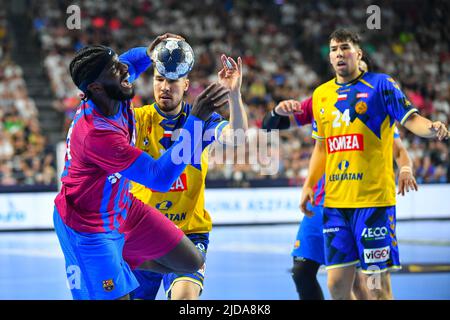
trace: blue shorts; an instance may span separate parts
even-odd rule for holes
[[[78,232],[65,225],[55,207],[53,216],[54,226],[65,258],[68,286],[75,300],[95,299],[96,300],[117,299],[126,295],[139,286],[137,279],[134,276],[129,266],[122,257],[122,253],[125,242],[125,236],[116,230],[104,233],[94,233],[96,234]]]
[[[192,282],[200,286],[201,292],[203,290],[203,286],[205,270],[205,264],[201,269],[194,273],[184,274],[177,274],[173,273],[165,274],[156,273],[149,271],[135,269],[133,272],[136,278],[138,279],[140,286],[130,294],[132,299],[151,300],[155,300],[162,281],[163,283],[165,292],[168,299],[171,299],[171,290],[174,284],[179,281],[187,281]],[[206,260],[206,255],[209,242],[209,233],[196,233],[194,234],[188,234],[187,237],[195,244],[197,248]]]
[[[392,269],[400,269],[399,253],[395,230],[396,226],[396,215],[395,206],[381,207],[351,209],[331,208],[325,207],[323,213],[323,230],[325,245],[325,254],[326,268],[330,269],[334,268],[360,264],[362,273],[372,273],[383,272]]]
[[[294,248],[291,254],[292,256],[312,260],[320,264],[325,264],[324,251],[323,228],[323,206],[313,206],[308,203],[308,209],[314,213],[313,217],[304,216],[299,228]]]

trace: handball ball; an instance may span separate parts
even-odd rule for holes
[[[173,38],[167,38],[159,43],[155,48],[153,54],[153,61],[157,70],[162,76],[171,80],[176,80],[185,76],[191,71],[194,64],[194,54],[192,48],[186,41]]]

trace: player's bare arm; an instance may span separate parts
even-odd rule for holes
[[[301,211],[308,216],[312,216],[314,212],[307,210],[307,202],[309,202],[314,206],[313,188],[324,174],[325,172],[326,153],[324,140],[317,140],[312,154],[309,166],[309,173],[304,185],[301,198],[300,207]]]
[[[409,156],[408,152],[402,143],[400,138],[396,138],[394,141],[393,151],[395,160],[397,165],[399,169],[398,186],[398,194],[405,195],[405,191],[408,192],[412,190],[418,191],[418,186],[413,174],[412,165],[412,161]]]
[[[234,130],[242,130],[246,131],[248,128],[248,120],[241,94],[242,76],[242,60],[239,56],[236,63],[234,59],[223,54],[221,57],[222,67],[218,74],[219,83],[230,91],[229,97],[230,105],[230,118],[229,120],[230,124],[222,130],[221,139],[227,144],[238,144],[240,139],[233,139],[234,135]]]
[[[432,138],[436,137],[439,141],[449,138],[449,132],[447,126],[443,123],[439,121],[433,122],[428,119],[421,116],[415,113],[410,116],[404,124],[406,128],[415,134],[421,137],[428,138]]]

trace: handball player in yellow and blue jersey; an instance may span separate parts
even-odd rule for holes
[[[326,174],[323,219],[323,231],[325,243],[325,261],[328,272],[328,287],[333,299],[352,299],[351,291],[355,277],[356,265],[359,264],[363,273],[370,274],[378,273],[383,280],[388,275],[387,270],[400,268],[399,252],[395,231],[396,220],[395,209],[395,183],[393,165],[393,145],[395,125],[395,120],[418,136],[429,138],[448,139],[448,128],[439,121],[433,122],[419,115],[417,110],[409,101],[392,78],[384,74],[360,71],[358,67],[362,56],[359,37],[356,33],[341,28],[330,35],[330,62],[336,74],[335,78],[319,86],[313,93],[313,136],[317,141],[311,158],[308,176],[304,184],[300,207],[303,212],[310,217],[313,213],[307,207],[308,202],[315,206],[313,186]]]
[[[169,192],[157,192],[137,183],[133,184],[132,191],[133,195],[145,203],[151,205],[156,208],[178,226],[196,246],[205,257],[209,242],[209,233],[212,227],[212,221],[209,213],[205,208],[205,200],[204,196],[205,182],[208,166],[208,146],[216,140],[228,144],[236,129],[247,130],[247,118],[241,96],[240,89],[242,81],[242,62],[239,57],[237,61],[222,54],[221,61],[224,67],[218,72],[219,83],[230,90],[229,96],[230,106],[230,117],[229,122],[217,113],[213,113],[206,122],[203,131],[204,136],[201,155],[201,162],[189,164],[172,187]],[[156,159],[160,157],[174,142],[175,131],[183,126],[191,111],[191,106],[183,100],[184,93],[189,89],[189,80],[186,76],[176,79],[170,79],[163,76],[155,66],[153,80],[155,102],[140,108],[135,108],[135,114],[137,130],[136,146]],[[198,299],[203,289],[203,284],[205,273],[205,265],[195,273],[179,274],[163,274],[135,269],[134,273],[141,286],[133,292],[132,299],[139,299],[154,300],[162,282],[168,299],[176,300],[183,299]]]

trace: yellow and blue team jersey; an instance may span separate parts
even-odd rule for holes
[[[204,206],[204,197],[205,181],[208,165],[208,146],[215,140],[219,139],[222,131],[229,123],[215,112],[206,122],[203,131],[204,137],[200,164],[189,164],[168,192],[164,193],[153,191],[139,184],[133,182],[131,191],[133,195],[145,203],[156,208],[170,219],[186,234],[210,232],[212,225],[211,217]],[[155,103],[134,109],[137,129],[136,147],[146,152],[157,160],[173,143],[172,136],[175,130],[182,128],[191,109],[190,105],[183,102],[182,109],[178,115],[170,116],[163,113]]]
[[[335,79],[321,85],[313,92],[313,112],[315,121],[313,123],[313,138],[324,141],[327,153],[326,162],[325,201],[324,206],[336,208],[357,208],[391,206],[396,204],[394,170],[392,165],[393,161],[393,144],[395,125],[395,120],[403,124],[411,114],[418,111],[411,104],[393,79],[389,75],[373,73],[363,73],[357,79],[345,84],[338,84]]]

